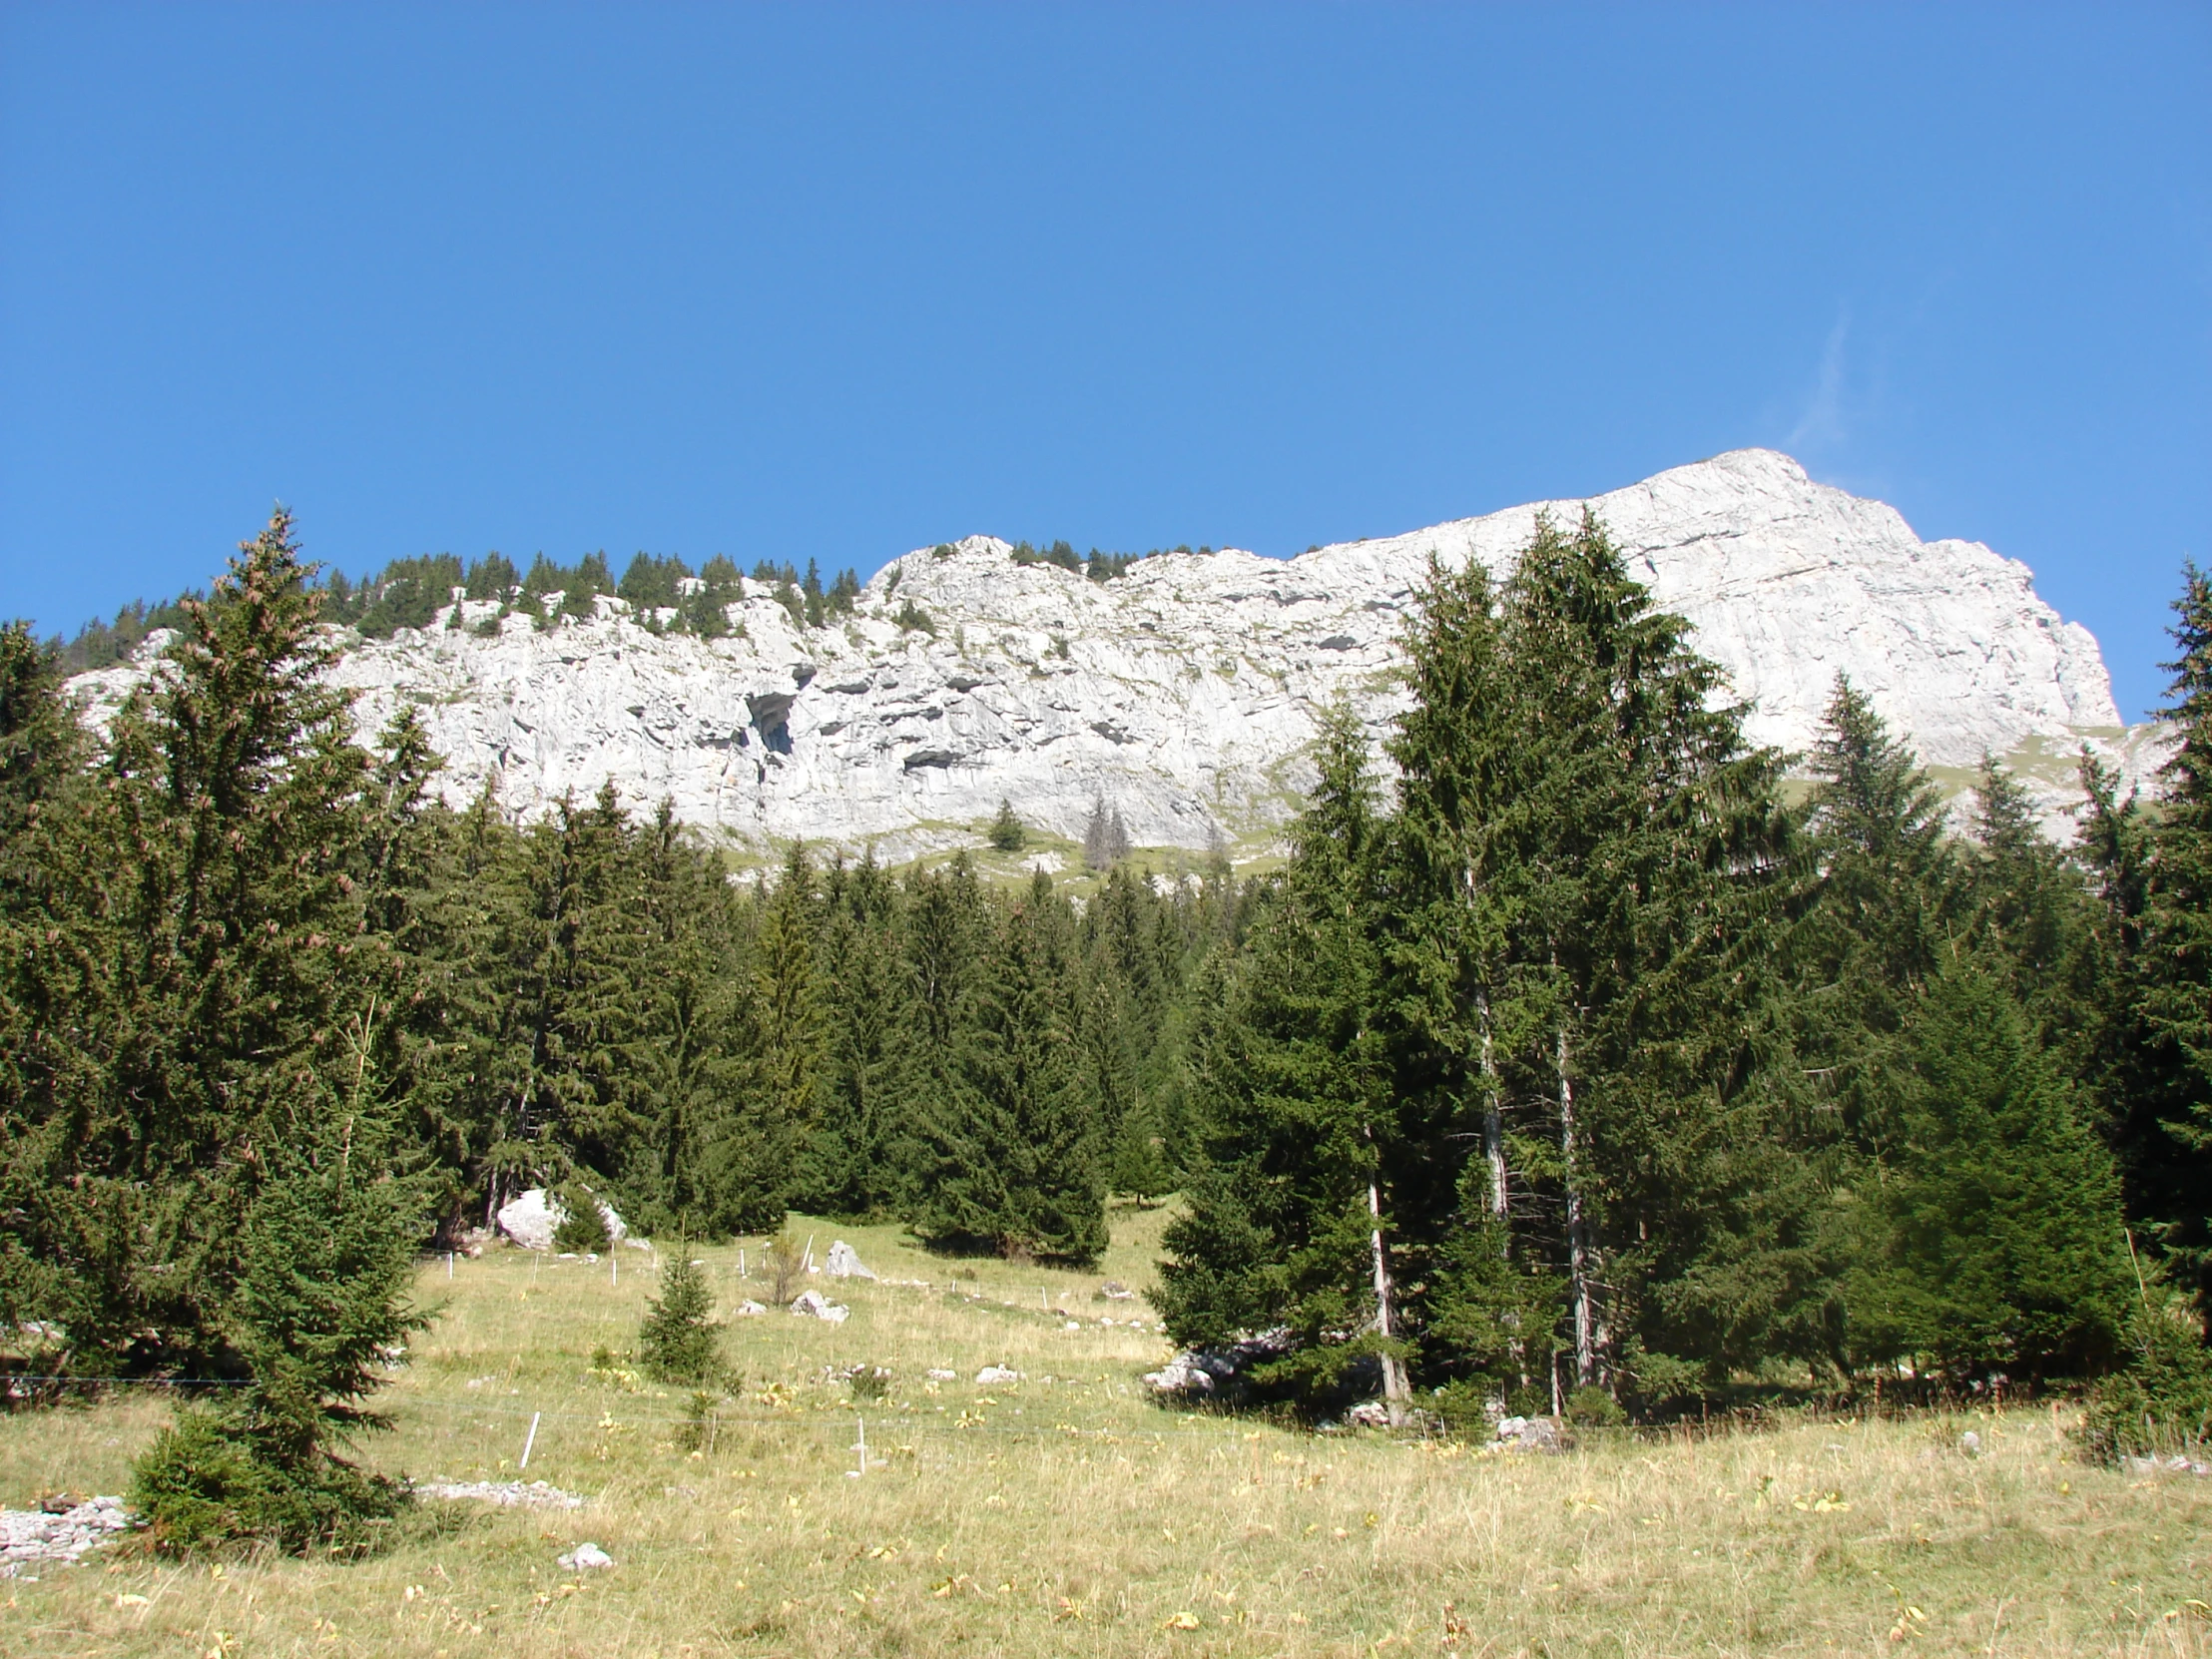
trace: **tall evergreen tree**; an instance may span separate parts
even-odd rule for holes
[[[1387,1181],[1400,1149],[1375,909],[1382,850],[1361,729],[1340,709],[1324,723],[1316,795],[1295,826],[1292,863],[1201,1056],[1201,1158],[1185,1193],[1186,1209],[1167,1229],[1158,1303],[1175,1341],[1215,1346],[1246,1333],[1284,1329],[1292,1347],[1267,1376],[1309,1393],[1332,1390],[1361,1360],[1380,1364],[1393,1410],[1407,1395],[1400,1314],[1402,1270],[1395,1253],[1397,1197]]]
[[[2142,1216],[2184,1283],[2193,1284],[2201,1304],[2212,1303],[2212,576],[2188,565],[2171,632],[2177,648],[2167,706],[2159,712],[2179,737],[2174,751],[2161,769],[2157,816],[2151,825],[2141,925],[2136,1020],[2146,1051],[2136,1073],[2145,1095],[2123,1122],[2123,1151]]]
[[[14,1042],[7,1116],[36,1196],[22,1222],[32,1252],[64,1270],[70,1289],[61,1317],[83,1366],[235,1374],[247,1365],[228,1315],[243,1269],[248,1216],[280,1147],[300,1144],[333,1108],[347,1072],[389,1019],[391,987],[381,942],[363,930],[360,870],[368,758],[351,743],[347,698],[322,678],[333,648],[315,632],[316,598],[281,509],[205,601],[193,601],[164,671],[144,685],[120,714],[42,953],[27,965],[41,1019]]]
[[[1957,1382],[2000,1375],[2027,1382],[2092,1374],[2113,1360],[2128,1327],[2132,1287],[2111,1160],[2080,1114],[2072,1086],[2041,1049],[1998,967],[1993,971],[1969,951],[1934,974],[1905,1031],[1887,1178],[1868,1192],[1874,1241],[1853,1277],[1854,1323],[1859,1342],[1876,1359],[1912,1356]]]
[[[973,1011],[945,1088],[928,1103],[918,1128],[922,1151],[911,1219],[924,1236],[955,1246],[987,1246],[1006,1256],[1091,1260],[1105,1247],[1106,1234],[1095,1086],[1081,1047],[1073,916],[1041,871],[1022,900],[1003,916],[984,954]]]

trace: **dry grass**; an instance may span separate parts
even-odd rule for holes
[[[742,1654],[1337,1654],[2212,1653],[2212,1482],[2139,1480],[2073,1463],[2047,1409],[1906,1423],[1817,1423],[1698,1441],[1609,1439],[1558,1458],[1480,1456],[1455,1445],[1323,1435],[1157,1409],[1135,1380],[1168,1352],[1158,1336],[1095,1323],[1144,1311],[1091,1300],[1101,1278],[1144,1283],[1161,1214],[1118,1214],[1115,1253],[1091,1276],[982,1264],[968,1301],[946,1295],[953,1265],[901,1247],[893,1230],[838,1229],[885,1278],[930,1278],[938,1288],[839,1287],[854,1315],[837,1328],[776,1314],[737,1323],[728,1346],[746,1386],[717,1409],[711,1452],[680,1448],[684,1392],[590,1374],[594,1348],[629,1349],[654,1276],[631,1251],[614,1286],[606,1264],[540,1264],[512,1251],[424,1276],[446,1311],[389,1396],[401,1429],[372,1450],[384,1466],[458,1478],[511,1473],[533,1410],[544,1413],[528,1473],[594,1496],[580,1512],[476,1513],[359,1565],[269,1559],[184,1567],[129,1553],[1,1587],[0,1651],[48,1655],[530,1654],[533,1659]],[[157,1405],[131,1402],[0,1419],[0,1498],[18,1504],[42,1488],[119,1491],[127,1458],[163,1420]],[[893,1369],[889,1398],[863,1411],[876,1466],[856,1478],[852,1402],[823,1371],[863,1361]],[[620,1564],[580,1578],[556,1568],[555,1554],[589,1538]],[[745,1294],[733,1250],[703,1251],[726,1309]],[[1027,1373],[1020,1385],[980,1390],[967,1380],[993,1362]],[[1986,1454],[1965,1458],[1956,1436],[1978,1428]],[[928,1385],[929,1367],[958,1371],[960,1382]]]

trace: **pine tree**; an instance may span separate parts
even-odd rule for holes
[[[1026,842],[1026,830],[1011,808],[1010,802],[1002,798],[987,834],[989,844],[996,850],[1003,853],[1019,852]]]
[[[88,1368],[226,1376],[244,1371],[228,1310],[241,1275],[247,1216],[280,1146],[297,1144],[388,1021],[392,989],[380,940],[363,933],[359,870],[368,758],[351,741],[347,698],[322,679],[332,648],[315,634],[316,596],[280,509],[206,601],[190,602],[168,674],[145,685],[118,716],[79,838],[31,1003],[50,1011],[17,1051],[6,1115],[45,1193],[27,1233],[73,1286],[67,1315],[76,1362]]]
[[[396,1152],[367,1098],[344,1103],[371,1108],[308,1128],[305,1143],[271,1147],[267,1181],[244,1217],[240,1271],[225,1323],[248,1380],[243,1387],[216,1391],[211,1404],[187,1406],[133,1466],[133,1504],[147,1519],[155,1546],[168,1553],[259,1540],[295,1553],[314,1547],[366,1550],[409,1499],[406,1487],[350,1462],[341,1452],[362,1435],[391,1425],[363,1403],[385,1383],[389,1359],[430,1322],[408,1299],[423,1222],[420,1192],[387,1172]]]
[[[809,1143],[803,1187],[806,1204],[820,1213],[878,1220],[900,1212],[910,1185],[902,1127],[909,1114],[906,991],[901,956],[903,914],[897,888],[869,855],[851,869],[832,868],[821,948],[825,1038],[821,1117]]]
[[[630,1013],[620,1040],[630,1111],[641,1126],[622,1161],[625,1190],[643,1224],[689,1235],[737,1231],[742,1217],[706,1174],[724,1144],[743,1132],[737,1116],[744,1089],[745,1052],[754,1035],[740,999],[744,968],[730,889],[703,849],[690,844],[665,801],[636,845],[639,910],[638,956],[631,965]]]
[[[2108,1155],[2081,1118],[2073,1089],[2038,1046],[2001,973],[1964,952],[1935,973],[1905,1035],[1886,1178],[1867,1195],[1876,1242],[1851,1288],[1854,1327],[1864,1351],[1881,1360],[1910,1355],[1957,1382],[2000,1375],[2030,1382],[2092,1375],[2113,1360],[2126,1330],[2132,1283],[2124,1249],[2117,1184]]]
[[[2188,565],[2172,631],[2177,649],[2168,704],[2159,714],[2175,728],[2180,742],[2160,771],[2157,815],[2150,830],[2141,929],[2136,1020],[2145,1051],[2136,1072],[2146,1091],[2126,1120],[2124,1146],[2142,1222],[2171,1262],[2179,1282],[2194,1286],[2201,1305],[2212,1304],[2212,577]]]
[[[717,1381],[725,1370],[720,1349],[720,1330],[713,1320],[713,1295],[703,1271],[690,1257],[688,1243],[680,1238],[676,1252],[662,1261],[660,1296],[648,1302],[648,1311],[640,1329],[639,1354],[650,1375],[662,1381],[699,1384]]]
[[[1407,1394],[1398,1322],[1394,1195],[1384,1188],[1397,1148],[1374,906],[1381,846],[1362,732],[1341,708],[1323,726],[1319,788],[1295,827],[1293,861],[1223,1014],[1199,1053],[1203,1151],[1185,1193],[1186,1210],[1166,1231],[1158,1306],[1175,1341],[1212,1347],[1254,1332],[1287,1329],[1290,1350],[1266,1372],[1266,1381],[1317,1398],[1337,1388],[1361,1362],[1380,1363],[1393,1410]]]
[[[1078,1038],[1073,917],[1041,872],[1024,898],[1001,921],[983,956],[972,1013],[941,1091],[927,1102],[918,1130],[921,1154],[912,1220],[917,1232],[955,1248],[988,1248],[1010,1258],[1094,1259],[1107,1243],[1095,1093]]]

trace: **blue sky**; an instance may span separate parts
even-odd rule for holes
[[[2212,7],[1835,6],[113,6],[0,3],[0,609],[53,629],[207,577],[281,497],[313,552],[354,573],[405,552],[670,552],[873,567],[909,547],[974,531],[1124,549],[1189,541],[1283,553],[1548,497],[1587,494],[1747,443],[1789,448],[1819,477],[1896,503],[1923,535],[1977,538],[2034,566],[2045,598],[2098,633],[2129,714],[2157,699],[2166,610],[2183,556],[2212,553]]]

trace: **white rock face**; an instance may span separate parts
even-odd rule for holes
[[[516,1244],[530,1250],[551,1251],[558,1228],[569,1218],[563,1206],[542,1188],[533,1188],[522,1193],[498,1211],[496,1218],[500,1231]],[[627,1236],[627,1227],[620,1215],[609,1204],[596,1200],[611,1244],[620,1244]]]
[[[868,583],[855,616],[806,631],[757,583],[731,612],[745,636],[713,642],[650,633],[619,601],[542,631],[515,615],[483,637],[493,605],[458,604],[436,628],[354,646],[337,667],[369,732],[412,701],[448,764],[439,787],[458,806],[491,781],[509,810],[529,815],[610,781],[635,810],[669,799],[680,819],[761,850],[795,837],[894,859],[974,841],[1003,797],[1032,829],[1074,839],[1098,799],[1120,810],[1135,843],[1188,847],[1266,841],[1299,804],[1317,711],[1346,693],[1381,740],[1403,697],[1391,682],[1396,637],[1428,556],[1506,571],[1542,509],[1571,525],[1584,503],[1555,501],[1274,561],[1241,551],[1155,557],[1107,585],[1046,565],[1014,566],[1007,544],[986,536],[903,556]],[[1967,768],[1984,752],[2066,755],[2088,734],[2132,764],[2095,639],[2036,598],[2028,568],[1971,542],[1922,542],[1893,508],[1815,483],[1786,455],[1749,449],[1673,470],[1590,502],[1660,603],[1691,618],[1699,645],[1755,706],[1753,740],[1805,752],[1841,669],[1935,765]],[[80,676],[94,721],[105,718],[143,667]],[[935,631],[900,630],[894,618],[911,602]]]

